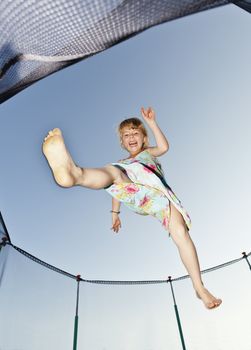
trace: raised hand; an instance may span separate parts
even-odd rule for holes
[[[146,109],[143,106],[141,109],[141,113],[143,118],[146,122],[146,123],[150,124],[154,122],[155,122],[156,118],[155,111],[151,108],[153,107],[150,107]]]

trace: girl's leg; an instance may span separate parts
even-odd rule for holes
[[[130,182],[130,180],[124,173],[114,166],[109,165],[103,168],[96,169],[80,168],[74,162],[65,145],[62,134],[60,129],[56,128],[49,132],[44,140],[43,149],[44,154],[50,166],[56,181],[60,186],[67,187],[78,185],[94,189],[100,189],[110,185],[113,183]]]
[[[193,242],[190,237],[186,225],[182,216],[180,212],[170,203],[171,209],[171,214],[169,226],[169,231],[172,238],[178,248],[181,259],[188,272],[190,276],[195,290],[197,295],[204,303],[206,307],[210,309],[216,307],[220,305],[222,301],[214,297],[204,286],[201,277],[200,268],[197,254],[196,249]]]

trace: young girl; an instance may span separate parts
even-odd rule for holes
[[[199,263],[195,247],[188,232],[191,224],[189,216],[172,190],[165,181],[161,167],[156,158],[167,152],[169,148],[168,141],[160,129],[156,121],[155,113],[152,108],[145,109],[141,108],[143,118],[153,133],[157,145],[149,148],[147,132],[142,122],[136,118],[131,118],[123,121],[119,126],[120,145],[129,152],[129,157],[116,163],[100,168],[81,168],[75,164],[65,146],[61,131],[57,128],[49,132],[43,142],[43,152],[48,161],[56,181],[60,186],[67,187],[78,185],[93,189],[106,189],[112,196],[112,230],[117,233],[121,227],[121,222],[119,216],[121,202],[137,213],[156,217],[169,232],[179,251],[181,259],[191,278],[196,293],[208,309],[218,307],[222,301],[216,298],[204,287],[201,277]]]

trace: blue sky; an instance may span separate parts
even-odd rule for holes
[[[41,143],[48,130],[59,126],[63,131],[66,143],[78,165],[91,167],[98,167],[121,159],[126,153],[120,148],[116,133],[117,124],[126,117],[139,116],[140,107],[150,105],[155,108],[159,124],[170,142],[170,151],[160,159],[168,182],[178,195],[191,216],[193,224],[191,234],[198,250],[202,268],[206,268],[241,256],[242,251],[250,251],[250,226],[248,221],[251,203],[250,128],[250,70],[251,48],[249,39],[251,29],[250,14],[233,5],[190,16],[155,27],[102,53],[43,80],[1,105],[1,166],[0,207],[14,243],[42,259],[63,269],[90,279],[163,279],[170,275],[174,277],[185,274],[176,249],[167,234],[153,218],[139,216],[122,207],[122,229],[119,235],[112,234],[110,213],[111,199],[105,191],[94,191],[82,188],[62,189],[56,185],[41,151]],[[79,348],[97,350],[156,350],[180,348],[169,286],[121,287],[96,286],[81,284],[79,334]],[[11,251],[1,291],[1,311],[0,326],[1,350],[59,348],[63,350],[71,348],[76,286],[75,282],[43,269]],[[217,310],[209,313],[195,297],[189,281],[175,283],[175,289],[188,349],[247,350],[251,345],[249,328],[250,292],[250,272],[245,263],[241,263],[204,276],[205,282],[212,291],[223,299],[223,305]]]

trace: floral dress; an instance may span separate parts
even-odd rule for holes
[[[135,212],[142,215],[151,215],[155,217],[160,221],[164,228],[168,230],[170,218],[170,201],[182,215],[189,230],[191,226],[191,220],[188,214],[182,206],[180,201],[166,182],[164,176],[161,166],[157,159],[150,154],[146,149],[133,158],[122,160],[117,163],[112,163],[112,165],[117,167],[125,173],[132,182],[124,182],[117,184],[113,184],[105,189],[106,191],[119,201],[124,203],[128,207]]]

